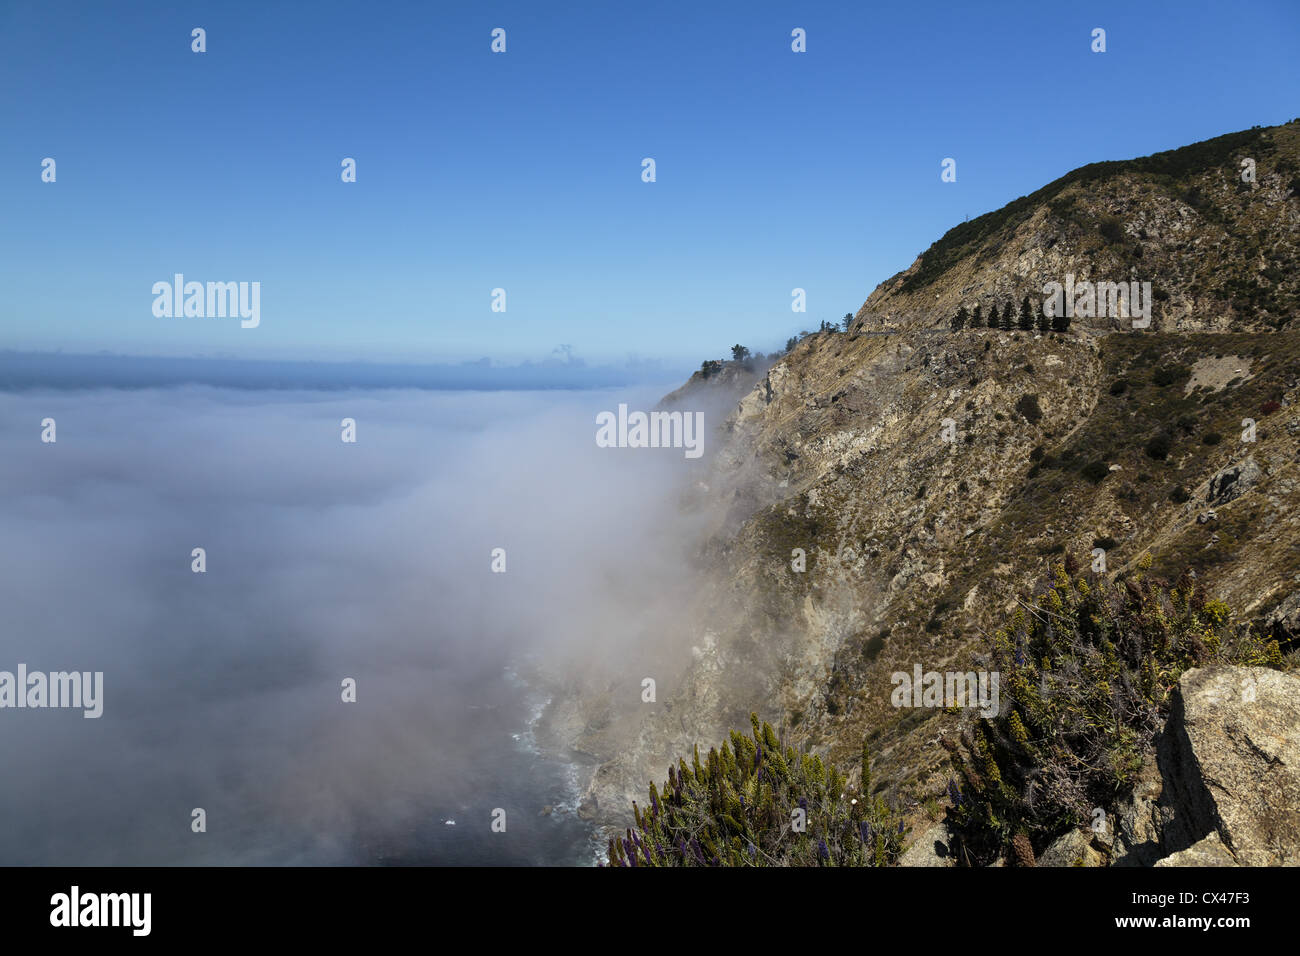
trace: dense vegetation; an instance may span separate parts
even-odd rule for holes
[[[1262,639],[1246,627],[1233,626],[1226,605],[1205,598],[1192,573],[1184,574],[1174,586],[1145,574],[1151,563],[1145,559],[1137,572],[1114,582],[1076,577],[1072,561],[1056,565],[1054,583],[1031,605],[1023,605],[1008,626],[992,637],[986,667],[1001,674],[1001,708],[995,717],[970,721],[958,737],[943,740],[958,776],[949,785],[948,823],[960,862],[984,866],[1002,857],[1027,864],[1065,830],[1091,824],[1095,807],[1109,807],[1130,785],[1169,710],[1170,696],[1184,670],[1212,662],[1281,667],[1279,643]]]
[[[733,731],[728,744],[711,750],[703,762],[696,747],[691,767],[681,759],[660,791],[651,781],[647,808],[633,807],[636,826],[626,830],[626,837],[609,840],[608,861],[611,866],[882,866],[896,861],[906,832],[900,818],[881,796],[871,797],[869,755],[863,747],[860,787],[855,791],[844,773],[811,754],[800,754],[780,741],[771,726],[751,714],[752,738]]]
[[[1185,669],[1216,662],[1250,666],[1283,667],[1280,644],[1234,622],[1226,604],[1206,598],[1191,571],[1172,584],[1151,575],[1149,558],[1115,580],[1081,574],[1072,557],[1054,566],[1054,579],[1032,605],[1025,603],[990,641],[977,665],[1000,675],[1001,707],[994,718],[971,717],[958,733],[942,740],[957,775],[949,782],[947,822],[959,863],[984,866],[1001,859],[1027,865],[1065,831],[1094,823],[1095,807],[1112,807],[1130,788],[1168,715],[1172,693]],[[697,747],[691,765],[680,759],[661,789],[651,783],[647,807],[633,806],[635,826],[608,844],[610,866],[881,866],[897,862],[906,834],[899,812],[871,789],[870,757],[863,743],[860,786],[850,786],[848,773],[783,744],[770,726],[751,714],[752,736],[732,732],[729,743],[701,758]]]

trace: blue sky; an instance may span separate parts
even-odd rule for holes
[[[738,341],[764,351],[796,331],[856,310],[875,285],[904,267],[950,226],[999,206],[1086,162],[1141,155],[1300,114],[1295,50],[1300,47],[1300,3],[1278,2],[882,4],[342,3],[98,4],[5,0],[0,18],[0,348],[277,358],[402,360],[543,359],[561,342],[589,361],[657,358],[696,365]],[[251,330],[230,319],[155,318],[151,286],[177,272],[197,281],[261,281],[261,326]],[[808,314],[790,312],[791,288],[807,289]],[[342,158],[357,159],[357,183],[340,182]],[[942,158],[957,159],[957,183],[940,182]],[[507,30],[507,53],[490,52],[492,28]],[[1107,30],[1107,53],[1090,52],[1092,28]],[[57,160],[57,183],[40,182],[42,158]],[[207,30],[207,53],[191,52],[191,28]],[[807,30],[807,53],[790,51],[793,28]],[[491,289],[506,289],[507,312],[491,312]],[[657,182],[641,182],[642,158],[656,159]]]

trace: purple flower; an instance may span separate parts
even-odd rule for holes
[[[824,839],[819,839],[818,851],[820,859],[825,860],[829,858],[829,851]]]

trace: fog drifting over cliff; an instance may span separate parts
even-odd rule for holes
[[[548,785],[519,772],[521,721],[536,701],[502,675],[507,662],[528,655],[561,672],[602,663],[675,657],[691,637],[681,609],[694,581],[685,559],[694,526],[679,510],[680,492],[708,467],[711,437],[698,461],[675,449],[600,449],[594,444],[595,414],[623,402],[649,410],[661,391],[536,393],[384,391],[273,392],[188,388],[0,393],[1,671],[103,671],[103,717],[85,720],[80,710],[1,708],[0,862],[49,864],[543,861],[580,826],[574,818],[537,817]],[[507,834],[491,834],[491,809],[507,809]],[[356,419],[357,443],[340,441],[343,418]],[[491,573],[493,548],[506,549],[506,574]],[[191,810],[207,813],[207,833],[191,833]],[[357,680],[356,703],[341,701],[341,680]],[[57,422],[57,442],[39,440],[46,417]],[[206,549],[206,572],[190,570],[194,548]],[[626,673],[629,695],[639,692],[639,671]]]

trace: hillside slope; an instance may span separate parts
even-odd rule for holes
[[[1279,635],[1288,649],[1300,596],[1300,337],[1297,325],[1300,121],[1282,127],[1238,133],[1145,160],[1092,165],[947,234],[907,270],[876,288],[847,332],[810,335],[772,366],[729,416],[712,476],[696,493],[701,515],[711,515],[701,548],[702,584],[692,611],[699,623],[696,652],[664,686],[664,702],[593,729],[576,701],[565,716],[583,750],[605,757],[588,790],[587,814],[617,826],[662,768],[748,724],[751,710],[783,729],[788,740],[849,765],[866,737],[875,756],[873,788],[899,802],[917,828],[934,819],[951,772],[940,738],[955,731],[960,716],[942,708],[896,708],[890,703],[894,672],[967,670],[989,634],[1051,578],[1052,564],[1071,554],[1086,566],[1103,549],[1107,576],[1122,575],[1147,555],[1154,574],[1174,578],[1190,566],[1205,591],[1260,622],[1281,606]],[[948,328],[959,306],[1019,300],[1065,275],[1142,280],[1163,290],[1150,331],[1115,320],[1077,321],[1067,334]],[[1242,189],[1237,168],[1243,155],[1257,160],[1257,183]]]
[[[1140,159],[1097,163],[1077,169],[1029,195],[951,229],[905,270],[879,285],[854,318],[854,330],[945,325],[961,305],[1019,303],[1025,295],[1040,301],[1045,283],[1063,281],[1066,274],[1094,281],[1151,281],[1155,298],[1153,328],[1166,331],[1254,331],[1281,328],[1293,321],[1300,303],[1300,253],[1296,244],[1300,220],[1300,121],[1281,126],[1246,130]],[[1254,182],[1243,182],[1243,160],[1254,161]],[[1099,319],[1085,324],[1100,329],[1118,328],[1119,322]]]

